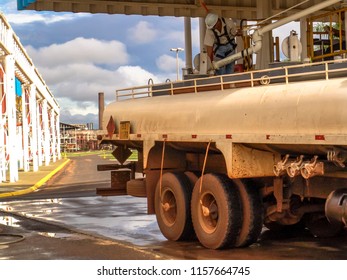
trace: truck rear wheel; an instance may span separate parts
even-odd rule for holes
[[[162,177],[161,189],[159,181],[156,187],[155,200],[155,211],[158,225],[163,235],[169,240],[173,241],[184,240],[188,240],[194,238],[194,233],[191,218],[190,205],[192,190],[188,179],[183,173],[165,173]]]
[[[195,184],[192,196],[192,217],[194,229],[198,239],[203,246],[212,249],[218,249],[235,246],[241,227],[241,210],[237,188],[233,188],[229,178],[223,175],[215,174],[207,174],[200,178]],[[200,181],[203,180],[202,187],[200,191]]]
[[[233,180],[233,182],[236,186],[239,192],[242,208],[242,225],[241,230],[236,242],[235,247],[244,247],[248,246],[257,241],[261,233],[263,222],[263,209],[261,197],[258,188],[251,183],[252,182],[247,183],[238,179]]]

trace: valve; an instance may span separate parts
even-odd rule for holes
[[[296,160],[296,161],[291,163],[287,168],[287,172],[288,176],[293,178],[294,177],[300,174],[301,166],[302,165],[304,156],[302,155],[300,155]]]
[[[286,170],[290,164],[289,162],[288,164],[289,154],[287,154],[283,159],[276,164],[274,166],[274,170],[273,168],[274,173],[276,176],[280,176],[285,174]]]
[[[301,175],[306,179],[319,175],[323,175],[324,173],[324,166],[323,162],[317,162],[318,157],[317,155],[313,157],[310,162],[304,162],[301,168]]]

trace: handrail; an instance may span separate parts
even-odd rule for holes
[[[347,59],[340,59],[342,60],[329,61],[285,66],[253,71],[230,74],[230,75],[206,77],[202,78],[179,81],[156,84],[152,84],[150,87],[147,85],[125,88],[116,90],[116,100],[118,101],[131,98],[131,99],[140,98],[155,97],[161,95],[174,95],[188,93],[196,93],[215,90],[223,90],[238,87],[252,87],[275,83],[283,83],[288,84],[292,82],[297,78],[302,77],[303,73],[297,71],[295,74],[295,68],[304,71],[305,79],[309,80],[314,78],[314,76],[321,75],[321,79],[329,79],[329,74],[341,72],[342,73],[347,73],[347,65],[343,65],[344,67],[337,69],[331,69],[330,65],[335,65],[338,63],[347,62]],[[314,71],[310,71],[309,67],[315,66],[319,66],[320,64],[322,69],[314,69]]]
[[[346,55],[347,51],[343,45],[344,41],[345,34],[344,28],[339,28],[336,30],[335,22],[339,27],[344,26],[344,16],[347,11],[347,7],[343,7],[339,9],[334,11],[312,16],[307,18],[307,36],[309,44],[307,46],[307,52],[309,57],[314,61],[318,61],[324,59],[330,59],[335,56]],[[324,22],[328,28],[327,30],[314,31],[314,22]],[[326,38],[322,38],[323,35]]]

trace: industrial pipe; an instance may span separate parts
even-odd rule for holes
[[[325,8],[338,2],[341,0],[328,0],[318,4],[282,19],[279,20],[255,31],[252,36],[252,38],[254,45],[235,54],[220,60],[212,63],[213,68],[218,69],[243,57],[255,53],[261,49],[262,45],[262,36],[263,34],[288,23],[297,20],[310,14]]]

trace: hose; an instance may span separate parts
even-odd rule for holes
[[[0,242],[0,245],[7,245],[23,241],[26,238],[22,235],[16,234],[0,233],[0,237],[13,237],[17,238],[17,239],[10,241],[4,242]]]

